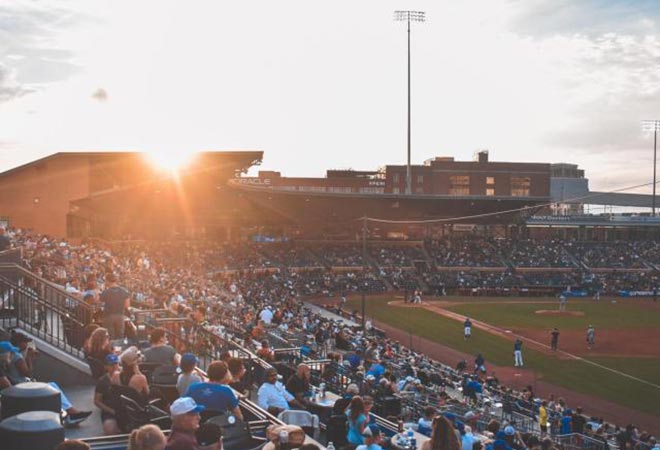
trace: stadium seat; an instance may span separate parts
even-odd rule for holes
[[[317,439],[320,431],[319,419],[318,415],[309,413],[308,411],[298,410],[286,410],[279,413],[278,418],[288,425],[297,425],[306,430],[312,430],[314,439]]]

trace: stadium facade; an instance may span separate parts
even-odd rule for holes
[[[657,220],[620,220],[615,223],[608,219],[586,220],[581,216],[583,203],[611,202],[615,205],[645,206],[651,204],[651,195],[590,193],[584,171],[571,164],[558,164],[490,161],[487,151],[478,152],[473,161],[457,161],[450,157],[435,157],[412,167],[412,194],[405,194],[406,165],[388,165],[373,171],[329,170],[323,178],[286,177],[276,171],[260,171],[257,176],[245,176],[249,168],[262,163],[262,151],[215,151],[199,153],[189,165],[176,176],[156,170],[144,155],[138,152],[101,152],[57,153],[0,174],[0,222],[60,237],[76,238],[97,237],[109,239],[174,237],[234,239],[240,235],[273,234],[313,238],[334,236],[353,238],[360,233],[362,217],[383,221],[371,227],[370,234],[378,229],[380,237],[414,234],[421,236],[473,231],[475,227],[486,227],[491,234],[510,235],[529,228],[604,228],[657,227]]]

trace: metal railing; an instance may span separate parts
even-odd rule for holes
[[[92,321],[95,311],[92,306],[66,292],[60,287],[34,274],[21,266],[14,264],[0,264],[0,303],[2,310],[0,317],[0,323],[3,329],[19,327],[45,341],[59,349],[80,358],[84,358],[85,325]]]

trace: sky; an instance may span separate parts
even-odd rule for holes
[[[406,25],[393,21],[393,10],[425,10],[427,21],[412,24],[412,161],[418,164],[435,156],[451,156],[469,161],[475,150],[489,149],[491,161],[574,162],[586,171],[592,189],[614,189],[652,181],[653,137],[642,132],[641,120],[660,119],[660,0],[532,0],[336,1],[115,0],[1,0],[0,5],[0,172],[58,151],[146,151],[179,156],[202,150],[264,150],[263,170],[279,170],[286,176],[322,176],[328,168],[374,169],[385,164],[406,163]]]

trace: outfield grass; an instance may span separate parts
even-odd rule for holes
[[[524,350],[525,366],[535,371],[545,381],[580,392],[600,397],[638,410],[657,415],[660,402],[660,390],[592,365],[584,361],[559,359],[528,348]],[[374,298],[367,300],[366,315],[403,330],[408,330],[415,336],[419,336],[472,355],[481,352],[486,359],[486,364],[491,363],[502,366],[513,366],[512,341],[473,328],[473,336],[469,341],[464,340],[462,323],[419,308],[404,308],[387,305],[389,298]],[[656,359],[598,358],[597,362],[657,384],[660,379],[660,365]],[[360,309],[360,302],[354,298],[348,301],[349,308]]]
[[[582,311],[585,316],[565,316],[559,317],[535,314],[536,310],[552,310],[557,308],[557,303],[549,304],[516,303],[506,304],[496,304],[491,301],[482,303],[480,299],[472,297],[471,301],[480,303],[469,303],[449,306],[447,309],[499,327],[520,329],[525,328],[550,329],[556,326],[562,329],[586,329],[589,324],[593,324],[597,329],[610,328],[624,329],[629,328],[651,328],[660,327],[660,315],[640,305],[633,300],[620,300],[613,304],[609,301],[602,300],[597,303],[592,300],[569,300],[568,311]],[[499,301],[509,301],[504,298]],[[467,301],[466,298],[458,301]]]

